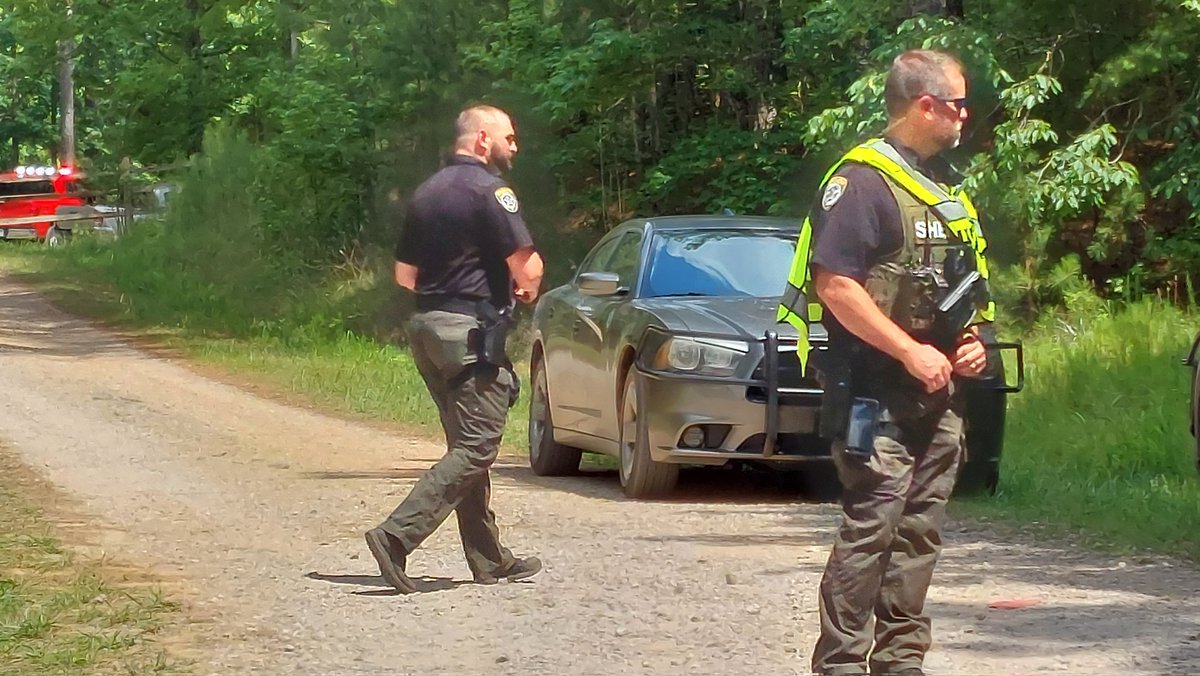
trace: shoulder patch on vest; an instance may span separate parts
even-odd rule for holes
[[[508,187],[501,187],[495,191],[494,195],[498,203],[508,212],[514,214],[518,212],[519,208],[519,203],[512,189]]]
[[[844,195],[848,186],[848,181],[844,177],[838,176],[831,178],[826,187],[821,200],[821,205],[823,209],[827,211],[831,210]]]

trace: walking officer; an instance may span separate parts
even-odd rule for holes
[[[820,586],[820,633],[812,658],[812,672],[823,675],[921,676],[924,657],[931,644],[931,625],[924,603],[941,546],[941,528],[964,450],[962,378],[979,377],[987,363],[986,351],[979,337],[980,325],[994,319],[994,306],[987,293],[986,243],[974,208],[965,194],[938,181],[933,161],[939,153],[958,145],[967,114],[965,73],[962,64],[947,54],[917,49],[900,55],[893,63],[884,89],[889,125],[883,138],[869,141],[849,152],[826,176],[803,229],[778,317],[801,331],[801,355],[807,355],[808,324],[819,319],[829,332],[829,364],[843,364],[845,371],[811,359],[831,401],[838,386],[847,389],[844,433],[826,434],[833,439],[833,456],[843,488],[841,522]],[[948,328],[940,304],[960,296],[971,303]],[[973,290],[969,295],[946,293],[956,288]]]
[[[403,594],[417,590],[406,572],[406,558],[454,512],[467,562],[476,582],[485,584],[531,577],[542,568],[538,558],[519,558],[502,545],[490,501],[490,468],[497,456],[508,410],[517,399],[518,381],[503,348],[515,299],[529,304],[536,300],[544,266],[534,247],[515,194],[499,175],[510,170],[518,148],[513,124],[506,112],[488,105],[466,108],[457,118],[455,150],[444,167],[417,188],[408,206],[405,226],[396,250],[395,277],[399,285],[416,293],[416,312],[406,325],[413,359],[437,406],[448,446],[444,457],[422,476],[402,503],[379,525],[364,534],[384,580]]]

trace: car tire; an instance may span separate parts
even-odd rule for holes
[[[650,454],[647,425],[644,415],[644,406],[640,392],[640,378],[634,369],[627,374],[621,399],[618,403],[619,419],[620,478],[625,495],[637,499],[662,497],[670,493],[678,481],[679,465],[654,461]]]
[[[44,238],[44,242],[46,246],[51,248],[60,246],[66,243],[68,237],[67,233],[57,228],[52,226],[47,232]]]
[[[811,461],[804,464],[800,470],[800,485],[802,493],[806,498],[822,502],[834,502],[840,499],[843,489],[835,464],[831,461]]]
[[[553,425],[548,393],[548,383],[544,363],[539,359],[534,364],[531,378],[533,387],[530,400],[528,432],[530,465],[535,474],[542,476],[561,476],[577,473],[582,455],[582,450],[554,442]]]
[[[990,462],[968,462],[961,465],[953,493],[960,496],[977,495],[994,495],[998,488],[1000,477],[1000,470],[997,464]]]

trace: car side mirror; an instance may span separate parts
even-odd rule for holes
[[[589,272],[580,274],[577,280],[579,291],[583,294],[591,296],[609,296],[617,294],[620,289],[620,280],[618,274],[605,272]]]

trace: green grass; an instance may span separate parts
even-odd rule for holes
[[[38,289],[66,309],[136,333],[188,357],[268,385],[272,390],[334,411],[397,424],[431,439],[442,435],[434,405],[405,347],[345,330],[346,315],[363,324],[383,324],[389,328],[372,332],[378,335],[395,335],[394,308],[380,301],[379,275],[366,271],[347,281],[291,290],[295,305],[312,308],[319,317],[248,317],[242,312],[228,310],[237,304],[205,304],[187,281],[165,282],[161,271],[147,272],[144,242],[121,243],[119,247],[103,242],[81,241],[54,252],[35,245],[0,247],[0,268]],[[528,388],[526,363],[515,365],[522,380],[521,398],[510,412],[504,438],[505,451],[521,453],[527,446]],[[337,319],[327,319],[336,305],[344,315]],[[509,347],[521,341],[515,336]]]
[[[199,359],[237,373],[250,374],[315,404],[373,419],[400,423],[432,438],[441,435],[436,409],[409,354],[403,349],[358,336],[342,335],[329,342],[294,348],[269,339],[231,340],[193,339],[184,342],[190,354]],[[504,438],[505,450],[521,453],[527,444],[528,387],[523,381],[520,401],[510,412]]]
[[[139,585],[110,582],[116,575],[99,563],[83,561],[62,547],[36,503],[36,495],[47,494],[11,457],[0,451],[0,582],[0,674],[146,674],[178,671],[168,665],[165,652],[155,644],[155,635],[175,608],[158,591]]]
[[[1190,525],[1200,522],[1200,486],[1193,467],[1192,440],[1188,432],[1188,372],[1178,364],[1200,324],[1188,314],[1151,300],[1071,325],[1053,322],[1025,337],[1028,382],[1026,391],[1012,397],[999,496],[959,502],[957,513],[1074,536],[1098,546],[1166,552],[1200,562],[1200,542]],[[370,419],[397,423],[435,439],[440,434],[434,409],[405,349],[366,335],[389,335],[378,324],[394,325],[395,297],[385,272],[358,271],[337,281],[290,288],[290,303],[276,315],[246,316],[246,306],[236,301],[204,303],[205,294],[237,293],[237,289],[195,285],[184,279],[172,281],[145,253],[154,249],[136,241],[116,247],[80,241],[55,253],[31,246],[0,249],[0,265],[18,272],[71,310],[143,332],[195,359],[270,385],[303,401]],[[510,415],[504,443],[507,451],[523,451],[526,445],[527,385],[517,408]],[[349,332],[347,317],[369,329],[361,333]]]
[[[1068,325],[1048,326],[1026,341],[1028,389],[1011,398],[1000,493],[995,499],[970,503],[967,512],[1019,524],[1034,523],[1109,547],[1164,551],[1200,562],[1200,539],[1193,525],[1200,522],[1200,485],[1194,465],[1194,442],[1189,432],[1188,406],[1191,371],[1179,365],[1200,326],[1196,317],[1154,301],[1143,301],[1114,314]]]

